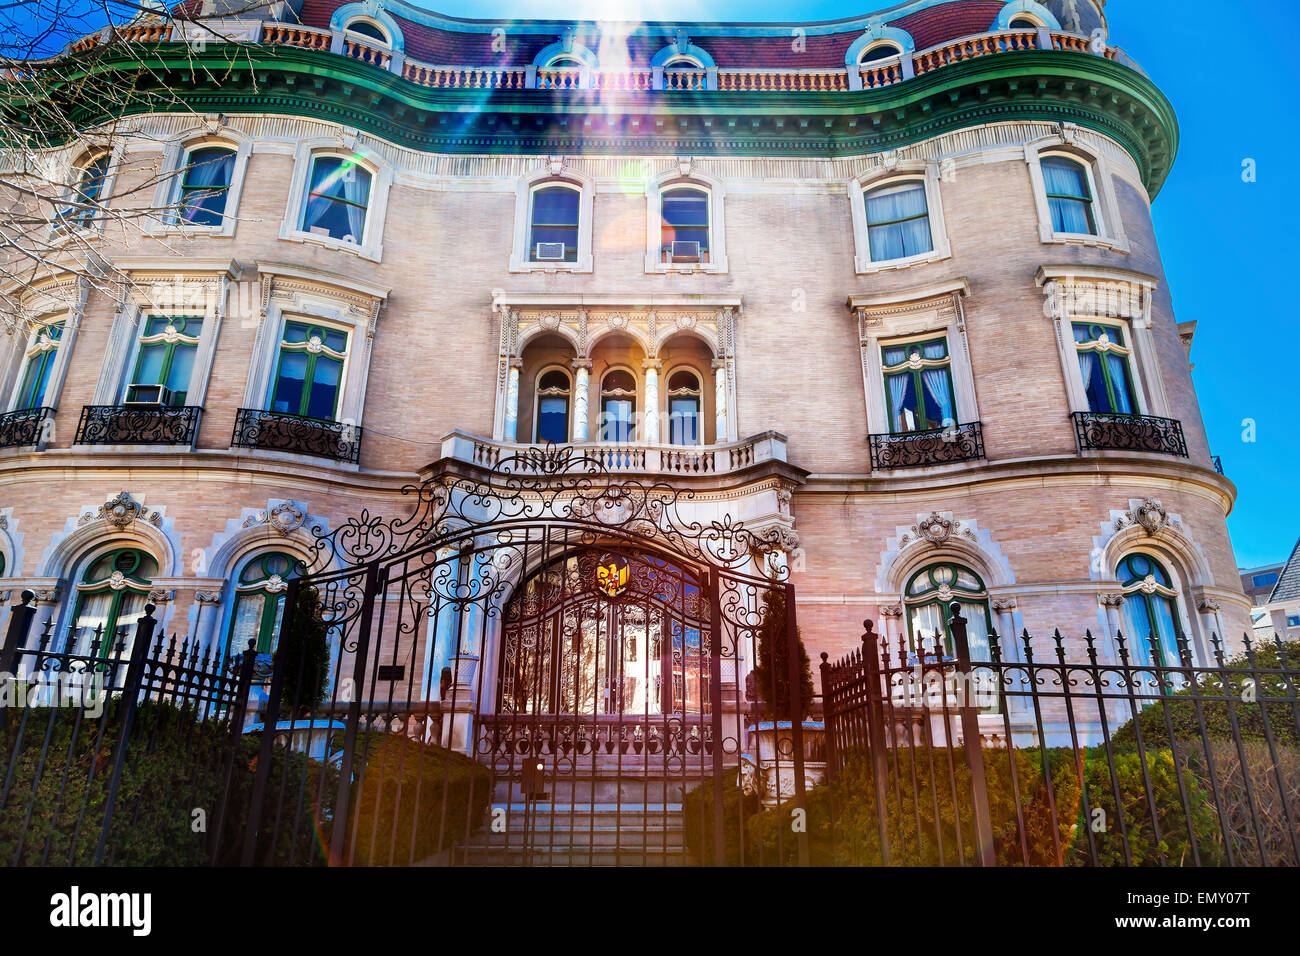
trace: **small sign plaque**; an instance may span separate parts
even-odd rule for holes
[[[377,680],[382,681],[399,681],[404,680],[405,673],[405,669],[404,665],[380,665],[377,669]]]

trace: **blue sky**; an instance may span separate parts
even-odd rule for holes
[[[1297,408],[1300,336],[1290,270],[1296,267],[1296,191],[1285,170],[1300,149],[1294,115],[1300,68],[1290,29],[1296,0],[1254,0],[1248,18],[1234,18],[1221,0],[1110,0],[1107,6],[1112,42],[1128,50],[1173,102],[1181,125],[1181,147],[1174,170],[1153,206],[1157,232],[1178,320],[1199,322],[1192,354],[1195,382],[1212,447],[1240,492],[1228,523],[1240,565],[1253,566],[1286,559],[1300,534],[1300,457],[1290,417]],[[638,20],[809,21],[854,16],[887,8],[890,3],[751,0],[476,0],[436,0],[419,4],[446,14],[484,18],[593,18]],[[1256,182],[1243,182],[1243,161],[1255,162]],[[29,7],[8,10],[20,20]]]

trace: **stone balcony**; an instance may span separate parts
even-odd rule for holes
[[[674,477],[707,477],[733,475],[767,463],[787,463],[786,436],[774,431],[767,431],[735,442],[698,446],[640,443],[575,442],[559,446],[573,449],[574,458],[588,457],[597,460],[609,472],[636,475]],[[490,469],[495,468],[502,460],[547,446],[491,440],[456,430],[443,439],[442,457]]]

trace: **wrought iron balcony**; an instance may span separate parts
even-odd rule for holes
[[[133,445],[192,445],[196,436],[202,408],[197,406],[131,405],[84,406],[75,437],[75,442],[81,444]]]
[[[983,459],[984,451],[981,422],[977,421],[948,427],[899,434],[870,434],[869,439],[872,470],[880,470],[939,465]]]
[[[1215,471],[1221,475],[1225,475],[1221,457],[1217,455],[1211,455],[1211,460]]]
[[[358,463],[363,428],[351,424],[271,411],[241,408],[237,413],[231,446],[288,452],[352,463]]]
[[[1153,452],[1187,458],[1188,450],[1180,421],[1160,417],[1115,413],[1075,412],[1072,416],[1075,424],[1077,441],[1081,451],[1092,449]]]
[[[46,439],[47,431],[52,431],[55,409],[47,407],[17,409],[0,415],[0,447],[4,448],[40,445]]]

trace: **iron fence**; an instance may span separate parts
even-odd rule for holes
[[[1008,642],[990,633],[987,660],[971,661],[965,621],[954,602],[950,623],[954,649],[947,653],[939,636],[915,649],[881,640],[868,620],[861,647],[834,664],[821,654],[828,768],[829,842],[813,862],[964,865],[1300,865],[1300,647],[1279,641],[1257,648],[1247,636],[1242,655],[1229,660],[1218,637],[1195,653],[1183,634],[1167,649],[1154,637],[1131,646],[1122,633],[1101,641],[1086,631],[1079,659],[1071,659],[1059,629],[1043,647],[1026,633]]]

